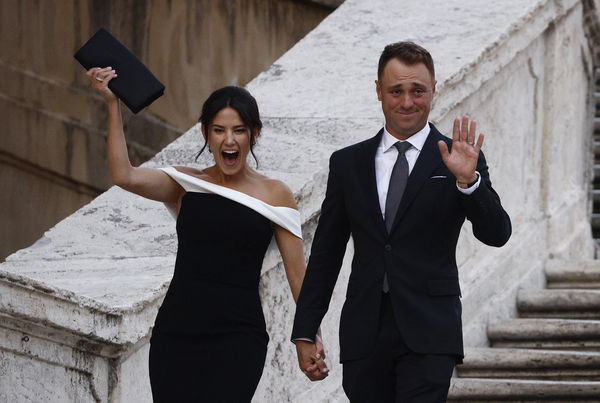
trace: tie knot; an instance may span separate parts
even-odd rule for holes
[[[394,144],[394,145],[397,149],[400,155],[402,155],[413,145],[407,141],[399,141]]]

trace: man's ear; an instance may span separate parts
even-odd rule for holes
[[[381,91],[381,86],[378,80],[375,80],[376,90],[378,100],[380,101],[382,100]]]
[[[432,89],[432,95],[435,94],[437,81],[434,81]]]

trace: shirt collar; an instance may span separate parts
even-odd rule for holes
[[[406,140],[415,148],[420,152],[430,132],[430,125],[426,124],[422,129],[411,136]],[[383,133],[381,143],[382,148],[383,146],[383,152],[387,152],[395,143],[399,141],[399,140],[388,132],[386,126],[384,125]]]

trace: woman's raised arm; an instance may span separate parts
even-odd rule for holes
[[[129,159],[123,126],[119,100],[108,87],[108,82],[117,77],[117,73],[110,67],[104,68],[93,68],[87,71],[91,87],[101,95],[106,102],[108,111],[107,155],[110,175],[114,184],[126,190],[147,198],[168,203],[177,203],[185,191],[164,172],[158,169],[137,167],[132,166]]]

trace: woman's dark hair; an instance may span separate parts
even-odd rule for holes
[[[213,92],[204,103],[199,121],[202,125],[205,131],[205,144],[196,156],[196,160],[202,153],[207,146],[208,142],[208,128],[214,119],[218,112],[225,108],[230,107],[237,111],[242,121],[250,129],[250,151],[258,166],[258,161],[253,151],[253,147],[256,141],[255,131],[261,132],[262,127],[262,123],[260,119],[258,107],[256,100],[246,89],[235,86],[227,86]]]

